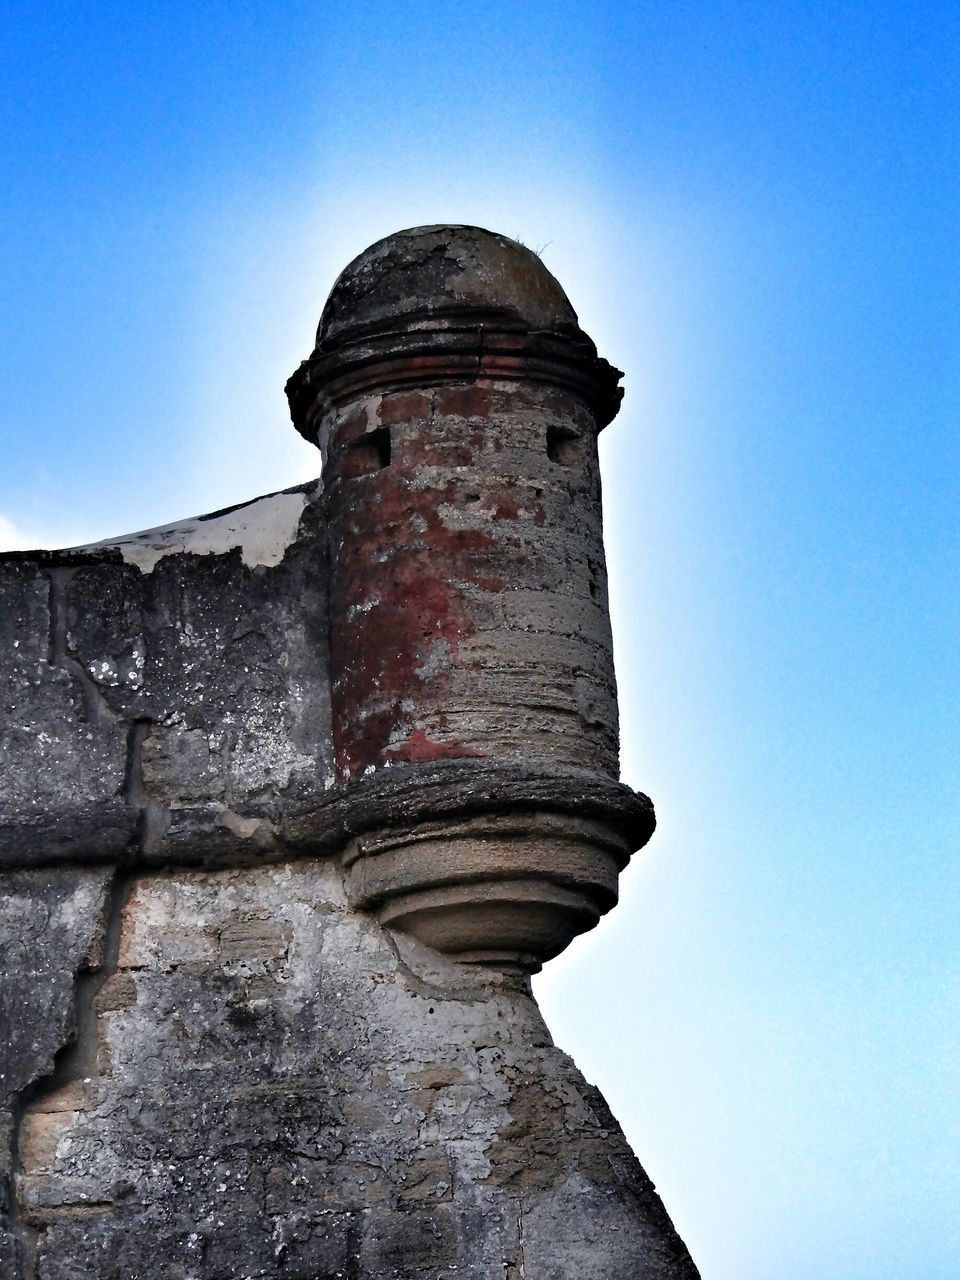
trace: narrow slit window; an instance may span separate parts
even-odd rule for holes
[[[349,467],[349,476],[354,477],[372,474],[389,466],[391,461],[391,441],[389,428],[381,427],[362,436],[353,443],[350,450]]]
[[[569,428],[561,426],[550,425],[547,429],[547,454],[550,461],[567,468],[575,466],[580,461],[580,437],[576,432]]]

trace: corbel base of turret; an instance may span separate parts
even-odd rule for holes
[[[458,961],[534,973],[616,904],[619,873],[652,833],[655,821],[649,799],[610,779],[577,771],[535,772],[519,768],[497,770],[468,763],[440,770],[411,766],[388,770],[383,782],[393,790],[403,774],[406,804],[391,822],[388,805],[379,806],[382,821],[347,840],[343,852],[349,898],[359,908],[375,913],[385,926],[405,932]],[[438,783],[447,782],[438,812],[431,812],[430,797],[439,800]],[[375,781],[366,779],[359,786],[367,800]],[[420,792],[424,803],[410,808],[410,793]]]

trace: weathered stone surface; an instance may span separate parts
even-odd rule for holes
[[[615,776],[617,767],[617,715],[601,529],[595,421],[568,394],[493,383],[368,398],[324,426],[329,442],[327,477],[331,540],[331,647],[337,770],[342,779],[388,763],[485,756],[596,768]],[[355,474],[360,450],[370,436],[387,431],[390,464]],[[548,432],[562,429],[577,446],[576,460],[563,465],[548,456]]]
[[[606,604],[596,434],[617,411],[619,373],[600,359],[557,282],[521,245],[475,228],[420,228],[380,242],[345,270],[325,310],[315,351],[289,384],[295,424],[326,453],[325,481],[96,547],[0,556],[0,1030],[0,1275],[17,1280],[456,1280],[695,1280],[696,1270],[604,1102],[553,1044],[531,997],[528,975],[616,902],[618,872],[654,830],[653,805],[617,780],[616,696]]]
[[[98,990],[91,1038],[97,1060],[88,1077],[34,1098],[23,1123],[18,1191],[27,1228],[37,1233],[37,1279],[154,1275],[216,1280],[242,1276],[422,1278],[504,1276],[669,1277],[694,1275],[649,1183],[601,1100],[552,1043],[526,987],[452,964],[428,949],[395,939],[368,917],[349,908],[336,863],[295,862],[280,867],[137,877],[127,890],[114,969]]]
[[[284,814],[306,807],[332,783],[326,607],[325,546],[316,485],[107,546],[57,552],[0,555],[0,638],[4,703],[0,739],[5,766],[0,782],[0,864],[28,865],[61,860],[199,859],[270,853]]]

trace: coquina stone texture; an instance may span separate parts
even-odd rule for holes
[[[618,782],[616,696],[606,599],[596,439],[619,405],[619,373],[600,359],[557,282],[528,250],[479,228],[441,227],[405,231],[372,247],[343,272],[324,311],[315,350],[288,385],[295,424],[324,454],[323,480],[198,519],[88,548],[0,556],[0,1020],[0,1274],[16,1280],[348,1280],[694,1280],[698,1272],[602,1098],[552,1042],[531,994],[529,975],[615,904],[618,872],[654,830],[651,803]]]

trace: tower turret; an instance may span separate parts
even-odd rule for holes
[[[507,238],[476,227],[419,227],[387,237],[364,252],[339,276],[324,310],[314,352],[287,385],[294,425],[323,451],[330,564],[330,648],[335,766],[352,836],[344,853],[353,901],[459,960],[536,969],[616,902],[618,873],[654,829],[651,804],[618,782],[617,710],[602,536],[597,435],[618,411],[620,372],[598,356],[561,287],[535,254]]]

